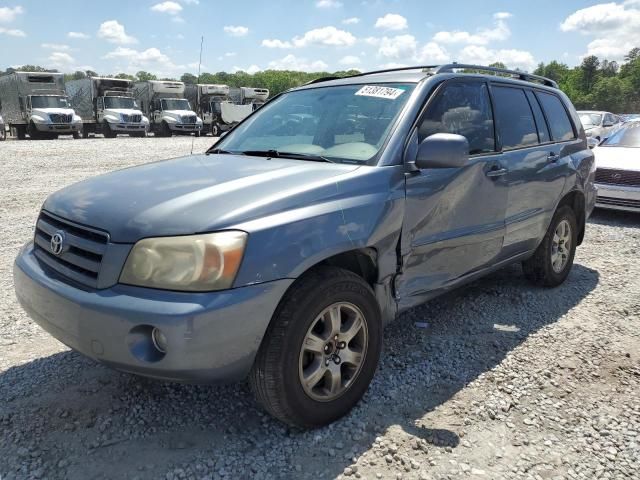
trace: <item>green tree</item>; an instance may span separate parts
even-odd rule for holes
[[[185,73],[180,77],[180,81],[181,81],[186,84],[196,84],[198,80],[197,76],[194,75],[190,73]]]
[[[157,76],[151,73],[144,71],[138,71],[135,76],[138,81],[142,81],[157,80]]]

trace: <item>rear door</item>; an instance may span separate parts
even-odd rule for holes
[[[434,291],[451,286],[468,274],[493,263],[502,250],[507,192],[503,166],[496,150],[493,112],[487,82],[475,79],[458,79],[443,83],[429,101],[424,114],[417,124],[418,142],[435,133],[453,133],[465,136],[470,144],[470,157],[467,165],[461,168],[426,169],[406,174],[406,207],[403,225],[402,257],[403,273],[396,285],[401,309],[420,303]]]
[[[548,125],[536,96],[531,89],[517,85],[493,82],[491,88],[494,103],[499,148],[502,152],[502,161],[508,172],[505,176],[505,181],[508,187],[508,200],[506,209],[504,246],[500,259],[507,259],[536,248],[539,240],[543,235],[563,188],[566,174],[566,159],[561,159],[559,155],[560,149],[552,140]]]

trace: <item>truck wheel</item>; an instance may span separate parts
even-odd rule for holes
[[[84,139],[88,139],[89,137],[89,133],[90,133],[88,128],[84,126],[83,125],[82,132],[82,138]]]
[[[220,128],[218,124],[214,123],[212,123],[211,128],[211,133],[213,137],[218,137],[220,133]]]
[[[15,127],[15,133],[16,137],[20,140],[25,140],[26,138],[26,127],[22,125],[20,126]]]
[[[82,136],[81,132],[77,131],[75,132],[73,132],[73,137],[74,139],[78,139],[82,138]]]
[[[33,122],[30,122],[28,128],[28,134],[31,140],[37,140],[42,138],[42,136],[38,130]]]
[[[112,131],[111,127],[107,121],[103,122],[103,134],[105,138],[116,138],[117,134],[116,132]]]
[[[172,132],[168,125],[166,121],[161,122],[160,131],[162,137],[170,137],[172,136]]]
[[[373,291],[362,278],[351,272],[333,267],[322,267],[307,273],[297,281],[287,293],[278,308],[262,342],[249,378],[252,389],[257,399],[269,413],[287,424],[304,428],[316,427],[328,424],[349,412],[365,393],[376,370],[381,350],[382,334],[381,316]]]
[[[548,230],[544,238],[532,257],[522,263],[525,276],[529,281],[537,285],[548,287],[554,287],[562,284],[571,271],[577,243],[577,224],[574,210],[567,206],[562,206],[555,213]]]
[[[7,136],[5,128],[3,124],[0,128],[0,141],[5,141]]]

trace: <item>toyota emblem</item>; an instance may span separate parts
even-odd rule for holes
[[[62,254],[64,249],[64,243],[65,237],[63,231],[58,231],[51,237],[50,244],[50,248],[52,253],[57,256]]]

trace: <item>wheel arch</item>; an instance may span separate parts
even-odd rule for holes
[[[578,226],[577,245],[581,245],[584,239],[586,220],[586,201],[584,193],[580,190],[574,189],[561,198],[556,208],[556,210],[563,206],[569,206],[574,212]]]

